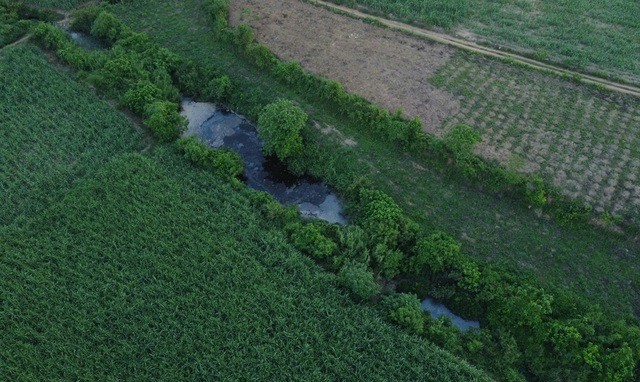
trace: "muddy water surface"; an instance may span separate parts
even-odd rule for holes
[[[255,126],[239,115],[227,110],[223,110],[210,103],[196,102],[185,99],[182,103],[182,115],[188,119],[189,123],[185,134],[198,137],[214,148],[225,147],[230,148],[242,156],[245,164],[245,176],[247,185],[255,189],[267,192],[282,204],[297,205],[302,215],[327,221],[332,223],[347,224],[342,212],[342,206],[336,193],[331,190],[327,185],[314,178],[306,176],[297,176],[288,171],[285,165],[276,158],[272,157],[265,157],[262,152],[263,144],[259,137]]]
[[[462,331],[467,331],[473,329],[477,329],[481,326],[478,321],[466,320],[450,311],[447,307],[433,299],[428,297],[423,300],[421,304],[422,310],[429,313],[434,318],[438,318],[442,316],[448,317],[451,321],[453,325]]]
[[[110,47],[105,43],[100,40],[93,37],[87,34],[81,32],[73,31],[68,30],[69,35],[74,42],[81,47],[87,50],[104,50]]]

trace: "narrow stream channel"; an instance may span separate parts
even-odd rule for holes
[[[74,42],[81,47],[87,50],[104,50],[110,48],[107,44],[102,41],[82,32],[72,31],[67,29],[66,31]]]
[[[103,50],[109,48],[106,44],[99,40],[89,35],[79,32],[71,31],[70,35],[73,41],[83,48],[89,50]]]
[[[451,321],[453,325],[462,331],[467,331],[473,329],[479,329],[480,325],[478,321],[466,320],[450,311],[447,307],[433,299],[428,297],[423,300],[421,304],[422,310],[429,313],[434,318],[438,318],[442,316],[448,317]]]
[[[213,103],[199,102],[186,99],[182,102],[182,114],[189,122],[185,135],[192,135],[201,139],[213,148],[226,147],[231,149],[241,155],[245,163],[245,170],[246,184],[254,189],[268,192],[277,200],[284,204],[297,206],[303,216],[320,219],[329,222],[343,225],[347,222],[343,214],[342,206],[336,193],[331,190],[328,186],[317,179],[307,176],[297,176],[288,171],[285,165],[274,157],[265,157],[262,152],[263,144],[258,135],[256,127],[240,116],[230,111],[218,109]]]

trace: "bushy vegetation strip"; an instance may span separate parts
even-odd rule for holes
[[[349,199],[356,225],[343,230],[331,225],[312,225],[300,223],[296,213],[281,206],[267,196],[255,198],[254,203],[261,210],[269,224],[279,224],[289,232],[290,240],[301,250],[337,272],[342,283],[351,289],[357,298],[366,299],[376,295],[377,291],[371,281],[376,278],[395,279],[403,283],[405,290],[422,291],[436,289],[443,298],[471,315],[479,317],[487,329],[477,333],[462,334],[435,323],[420,311],[419,302],[415,296],[396,294],[384,295],[383,304],[391,320],[413,332],[424,335],[465,356],[505,380],[523,380],[522,370],[539,380],[627,380],[632,377],[638,358],[637,350],[640,339],[638,328],[623,321],[604,318],[598,307],[584,304],[568,295],[547,293],[540,288],[486,267],[481,268],[461,252],[459,243],[445,234],[437,233],[425,236],[417,225],[407,218],[391,197],[369,187],[359,179],[354,179],[340,188]],[[406,138],[419,131],[419,123],[405,121],[354,96],[338,91],[337,95],[344,97],[351,110],[342,105],[351,118],[368,122],[379,127],[380,134],[397,142],[405,141],[409,150],[415,145],[431,144],[428,136],[416,135],[413,140]],[[243,53],[262,58],[255,63],[264,68],[276,68],[282,80],[296,87],[298,77],[321,82],[307,74],[296,63],[280,63],[263,47],[252,42],[242,45],[241,41],[253,41],[250,29],[242,27],[232,31],[225,26],[227,2],[213,1],[210,8],[221,37],[235,39]],[[464,127],[441,143],[454,153],[461,168],[473,171],[467,151],[474,139]],[[113,22],[112,16],[98,14],[92,30],[106,19],[113,25],[103,36],[113,41],[116,48],[120,43],[119,35],[124,27]],[[246,96],[236,93],[231,83],[225,96],[232,100]],[[193,76],[175,74],[175,78],[198,78],[199,69],[185,64],[193,70]],[[257,110],[258,118],[269,113],[270,109]],[[341,90],[338,83],[333,83],[331,88]],[[227,81],[213,79],[215,85]],[[295,158],[287,158],[295,168]]]
[[[187,120],[179,114],[179,104],[181,100],[181,90],[187,93],[198,85],[204,74],[195,71],[193,65],[164,48],[152,43],[145,34],[135,33],[123,24],[112,14],[103,10],[101,5],[91,5],[75,11],[72,28],[87,33],[110,44],[110,49],[105,51],[87,51],[74,43],[63,30],[50,24],[41,24],[34,30],[34,37],[40,45],[55,52],[62,61],[78,70],[106,96],[118,100],[120,104],[138,115],[153,134],[159,142],[171,142],[177,139],[187,127]],[[227,150],[213,150],[192,139],[182,139],[180,146],[191,160],[199,166],[214,169],[232,178],[238,177],[243,171],[243,163],[238,155]],[[209,97],[222,101],[230,86],[228,78],[212,73],[208,73]]]

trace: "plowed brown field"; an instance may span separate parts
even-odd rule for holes
[[[427,79],[450,59],[455,50],[449,47],[408,36],[400,32],[380,28],[352,18],[332,13],[312,5],[293,0],[270,1],[254,0],[233,0],[231,7],[230,21],[233,26],[244,22],[254,28],[258,40],[266,45],[282,59],[299,61],[307,70],[341,82],[348,91],[359,94],[371,101],[393,111],[401,108],[407,118],[419,117],[428,132],[441,133],[442,121],[459,111],[459,100],[449,93],[430,84]]]

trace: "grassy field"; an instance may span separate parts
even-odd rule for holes
[[[540,59],[561,63],[570,67],[610,75],[635,83],[640,83],[640,17],[640,3],[633,0],[576,0],[556,1],[552,0],[532,1],[522,0],[509,2],[485,0],[476,1],[460,0],[453,1],[395,0],[333,0],[337,3],[365,6],[377,12],[417,24],[443,26],[466,38],[522,52]]]
[[[640,131],[635,127],[640,126],[640,102],[634,97],[600,92],[557,78],[459,52],[456,57],[450,61],[430,79],[433,84],[451,92],[461,100],[461,110],[446,122],[442,128],[445,132],[461,122],[470,126],[482,133],[483,141],[477,151],[484,157],[496,160],[505,167],[520,171],[540,174],[566,194],[589,205],[598,212],[609,212],[617,216],[626,216],[628,221],[640,221]]]
[[[384,322],[376,310],[355,303],[335,287],[335,278],[290,247],[285,236],[250,207],[250,189],[238,190],[209,172],[193,168],[172,146],[158,146],[151,152],[142,153],[139,135],[120,113],[111,108],[65,72],[46,63],[44,55],[32,47],[22,45],[2,51],[0,71],[10,77],[11,90],[2,103],[9,122],[0,129],[23,151],[7,151],[0,166],[4,179],[26,179],[29,169],[55,188],[32,187],[26,182],[20,192],[20,208],[2,205],[4,215],[20,216],[19,222],[4,221],[0,228],[0,344],[0,380],[170,380],[193,379],[232,380],[436,380],[485,381],[487,377],[441,350]],[[24,141],[46,142],[58,124],[64,127],[52,142],[60,149],[39,144],[31,151]],[[74,108],[64,103],[67,95],[76,105],[93,105],[93,121],[87,121],[87,107]],[[36,129],[19,128],[27,111]],[[36,93],[39,99],[27,110],[21,109]],[[16,90],[21,88],[33,90],[30,98]],[[50,163],[52,168],[39,168],[33,163]],[[25,158],[29,167],[18,163],[19,156]],[[60,112],[56,113],[47,105],[58,105]],[[12,183],[10,196],[19,193]],[[37,208],[27,208],[32,201]]]
[[[0,157],[5,158],[0,169],[0,188],[4,201],[0,206],[0,226],[8,224],[17,219],[30,217],[61,197],[88,174],[100,167],[116,154],[141,148],[140,134],[135,131],[130,121],[121,114],[114,113],[107,103],[96,98],[89,89],[72,81],[72,74],[52,68],[43,55],[34,48],[5,48],[0,54],[0,115],[3,122],[0,143]]]
[[[331,110],[300,94],[295,94],[263,72],[252,67],[229,46],[219,42],[212,36],[210,23],[198,0],[180,2],[158,1],[118,5],[113,9],[133,27],[148,32],[158,41],[204,65],[212,65],[231,74],[236,83],[249,89],[246,103],[248,109],[239,111],[250,114],[258,106],[281,96],[296,99],[325,130],[340,132],[326,135],[317,133],[313,139],[324,156],[322,160],[332,161],[332,168],[358,172],[373,179],[374,185],[390,193],[408,212],[428,229],[442,229],[453,234],[464,242],[464,250],[481,260],[504,267],[525,277],[534,276],[546,286],[567,288],[576,291],[618,313],[627,313],[640,306],[640,279],[637,272],[637,262],[632,254],[640,251],[638,243],[595,228],[568,229],[522,204],[466,185],[464,181],[450,174],[447,168],[439,164],[405,155],[396,147],[367,134],[346,120],[336,118]],[[348,147],[336,144],[337,134],[354,139],[358,146]]]

